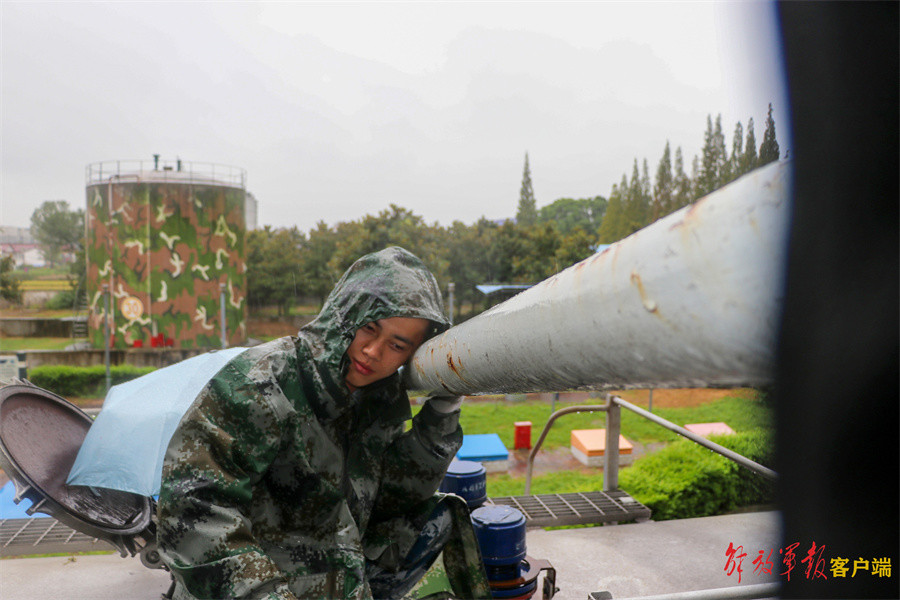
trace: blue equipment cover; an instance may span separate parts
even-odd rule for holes
[[[462,447],[457,453],[456,458],[462,461],[484,462],[486,461],[507,460],[509,456],[508,451],[500,439],[499,434],[494,433],[490,434],[482,434],[464,435]]]
[[[236,347],[199,355],[132,380],[112,387],[105,398],[102,410],[88,432],[67,479],[68,484],[116,489],[146,496],[156,496],[159,492],[163,459],[168,444],[180,420],[209,380],[232,358],[245,351],[246,347]]]

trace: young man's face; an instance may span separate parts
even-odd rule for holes
[[[358,329],[347,351],[347,355],[350,362],[345,380],[348,387],[351,391],[388,377],[396,372],[411,356],[423,341],[429,326],[429,321],[425,319],[405,317],[392,317],[371,322]]]

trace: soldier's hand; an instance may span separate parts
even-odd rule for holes
[[[460,409],[463,402],[463,396],[443,396],[439,397],[429,397],[426,401],[437,413],[448,414],[456,411]]]

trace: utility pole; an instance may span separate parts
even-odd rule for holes
[[[449,321],[451,326],[453,325],[454,317],[454,301],[455,283],[451,282],[448,285],[448,294],[449,316]]]
[[[226,326],[225,301],[226,287],[225,283],[220,283],[220,324],[221,346],[222,349],[227,349]]]
[[[104,298],[104,353],[105,375],[105,386],[107,394],[111,386],[110,363],[110,337],[109,322],[110,312],[109,289],[109,285],[104,283],[102,287]]]

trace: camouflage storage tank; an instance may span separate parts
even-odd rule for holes
[[[179,348],[223,347],[220,294],[224,293],[226,342],[229,346],[243,343],[247,337],[245,234],[246,173],[243,169],[207,163],[167,162],[154,155],[154,161],[109,161],[86,166],[86,247],[90,337],[94,347],[104,347],[104,319],[107,301],[103,294],[105,285],[109,287],[109,329],[112,348],[173,346]]]

